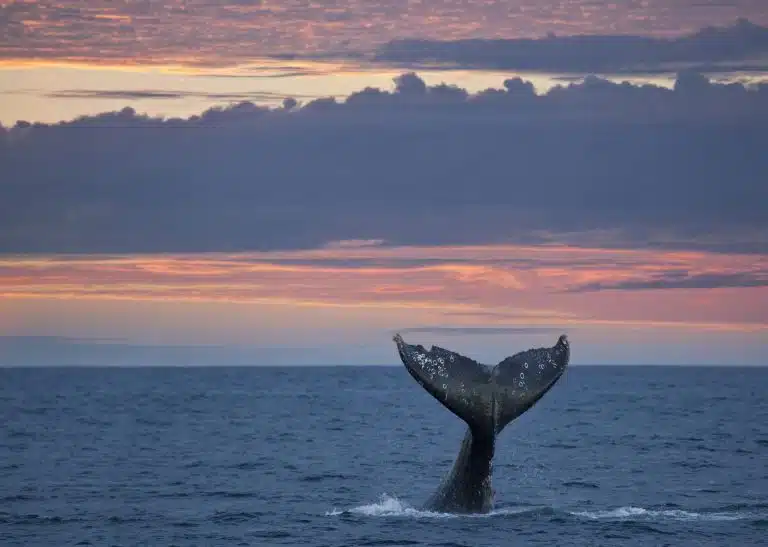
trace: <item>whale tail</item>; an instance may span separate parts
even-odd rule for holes
[[[446,349],[434,346],[428,352],[422,345],[408,345],[398,333],[394,338],[401,360],[412,377],[442,404],[467,423],[475,437],[493,438],[509,423],[533,406],[560,378],[568,365],[570,354],[569,344],[566,335],[561,335],[553,347],[531,349],[506,358],[494,366],[485,365]]]

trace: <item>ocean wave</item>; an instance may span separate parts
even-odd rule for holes
[[[255,498],[260,496],[258,492],[229,491],[207,491],[199,493],[199,495],[209,498],[221,498],[244,499]]]
[[[16,514],[4,512],[0,512],[0,523],[15,525],[31,525],[54,524],[61,524],[66,523],[77,522],[81,519],[75,518],[69,518],[53,515],[43,515],[31,513],[25,514]]]
[[[40,501],[44,499],[43,497],[39,496],[35,496],[23,494],[15,494],[13,495],[8,495],[0,497],[0,502],[5,503],[19,502],[32,501]]]
[[[326,480],[345,480],[349,478],[344,475],[337,473],[324,473],[322,474],[316,474],[303,476],[300,480],[303,482],[320,482]]]
[[[592,482],[582,481],[568,481],[563,483],[563,487],[574,488],[596,489],[600,488],[598,484]]]
[[[632,506],[625,506],[614,509],[590,511],[568,511],[572,515],[593,520],[652,520],[657,519],[683,521],[735,521],[755,518],[756,514],[749,512],[734,512],[730,511],[708,512],[698,512],[676,509],[658,510]]]
[[[223,523],[232,523],[253,521],[265,515],[265,512],[255,511],[242,511],[230,512],[225,511],[221,512],[216,512],[211,518],[212,522]]]

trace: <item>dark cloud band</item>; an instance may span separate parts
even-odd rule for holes
[[[578,244],[589,234],[608,234],[599,245],[766,252],[768,147],[768,86],[719,85],[693,73],[683,73],[672,90],[648,85],[616,84],[594,77],[537,95],[530,84],[516,78],[505,81],[503,89],[491,89],[472,95],[460,88],[444,85],[429,87],[415,73],[399,76],[394,92],[368,88],[340,101],[319,98],[303,106],[291,99],[276,109],[245,103],[213,109],[187,119],[154,119],[127,109],[53,125],[20,123],[1,132],[0,144],[0,252],[156,252],[231,251],[319,247],[331,240],[382,240],[392,244],[544,243],[552,237]]]
[[[482,69],[592,73],[651,73],[676,71],[683,65],[701,71],[768,71],[768,29],[752,23],[745,19],[739,19],[734,25],[725,27],[709,27],[692,34],[669,39],[646,36],[610,35],[552,36],[535,39],[474,39],[449,41],[427,40],[398,40],[390,42],[379,49],[375,59],[380,62],[391,62],[414,66],[426,64],[446,64],[467,69]]]
[[[714,274],[682,275],[673,273],[653,277],[649,279],[632,279],[619,282],[603,283],[592,283],[581,285],[572,288],[567,292],[589,292],[605,290],[645,290],[668,289],[707,289],[730,288],[768,287],[768,272],[762,271],[755,272],[741,272],[726,274],[718,273]]]

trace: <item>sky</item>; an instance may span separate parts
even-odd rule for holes
[[[0,364],[277,364],[397,364],[392,335],[400,331],[408,342],[442,345],[492,364],[527,347],[553,345],[561,333],[569,334],[574,364],[768,365],[768,115],[768,5],[761,1],[646,0],[527,2],[333,0],[320,2],[217,1],[5,2],[0,9]]]

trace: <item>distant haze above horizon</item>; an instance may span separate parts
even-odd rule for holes
[[[768,352],[768,4],[762,1],[520,2],[446,0],[427,4],[340,0],[331,2],[147,2],[126,0],[75,6],[58,2],[5,2],[0,10],[0,222],[0,364],[395,364],[394,332],[412,342],[447,347],[492,364],[527,347],[553,345],[561,332],[569,334],[576,364],[767,365]]]
[[[335,367],[339,366],[364,367],[372,366],[403,367],[396,351],[386,345],[386,336],[366,347],[351,342],[342,353],[332,343],[313,347],[240,345],[183,345],[141,344],[114,340],[37,336],[0,336],[0,368],[9,367],[86,367],[90,368],[129,367]],[[602,351],[597,354],[591,340],[579,336],[577,330],[571,333],[580,344],[569,366],[641,366],[742,367],[765,366],[765,362],[756,362],[745,352],[733,347],[727,348],[704,357],[703,361],[691,362],[683,345],[672,341],[665,342],[655,356],[643,351],[642,343],[628,343],[619,351]],[[432,345],[450,348],[491,366],[522,348],[552,346],[551,337],[515,333],[496,340],[481,333],[467,333],[462,337],[444,336],[437,332],[426,336],[406,336],[407,339],[422,343],[428,348]],[[640,354],[648,357],[648,363],[639,359]],[[734,358],[742,358],[744,362],[733,362]]]

